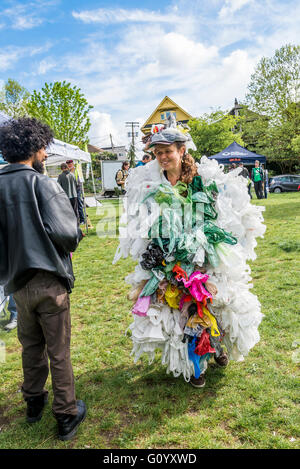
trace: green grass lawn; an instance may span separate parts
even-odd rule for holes
[[[166,374],[158,353],[156,361],[150,366],[145,358],[135,365],[131,356],[131,339],[124,334],[132,319],[130,311],[132,305],[126,298],[129,287],[123,280],[135,265],[131,259],[123,260],[113,266],[112,261],[118,242],[116,238],[98,238],[96,228],[104,212],[106,217],[112,216],[114,209],[109,209],[106,201],[98,214],[95,209],[89,209],[89,215],[94,227],[83,240],[74,256],[74,268],[76,276],[76,286],[71,296],[72,312],[72,360],[76,382],[77,397],[86,401],[88,413],[75,438],[69,442],[61,442],[56,439],[56,424],[51,411],[52,396],[50,376],[48,385],[50,399],[41,421],[31,426],[25,423],[25,406],[20,390],[22,382],[21,349],[15,330],[10,333],[0,332],[0,340],[5,343],[6,359],[0,366],[0,448],[175,448],[286,449],[299,448],[299,410],[297,402],[299,395],[299,371],[298,367],[300,342],[299,318],[300,304],[300,193],[271,194],[267,200],[252,200],[255,204],[267,206],[264,215],[267,229],[264,239],[259,239],[256,251],[259,258],[251,264],[254,287],[252,291],[259,296],[265,316],[260,327],[261,340],[242,363],[231,362],[225,370],[210,366],[206,373],[206,386],[202,389],[195,389],[183,380]],[[4,325],[7,320],[1,319],[0,324]],[[108,231],[114,226],[105,227]]]

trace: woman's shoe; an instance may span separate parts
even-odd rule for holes
[[[190,379],[190,383],[193,387],[200,388],[204,387],[205,385],[205,378],[204,374],[201,374],[199,378],[195,378],[193,375]]]
[[[214,354],[214,359],[217,364],[221,367],[225,367],[227,366],[229,361],[228,358],[227,354],[225,352],[221,352],[223,353],[217,357]]]

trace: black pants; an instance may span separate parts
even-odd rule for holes
[[[78,210],[80,222],[81,224],[85,223],[85,219],[83,203],[81,190],[79,188],[77,191],[78,206]]]
[[[80,220],[78,208],[78,198],[76,197],[69,199],[72,206],[75,214],[77,218],[77,222],[79,226],[80,223]]]
[[[258,199],[262,199],[263,197],[262,181],[254,181],[254,187],[256,195],[256,196]]]

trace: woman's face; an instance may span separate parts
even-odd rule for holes
[[[185,150],[184,146],[178,150],[176,144],[169,145],[155,145],[154,153],[160,166],[163,168],[161,169],[168,171],[181,170],[181,163]]]

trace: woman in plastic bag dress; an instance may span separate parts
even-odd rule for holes
[[[132,352],[136,363],[143,353],[148,355],[150,363],[154,360],[156,349],[161,350],[161,362],[176,377],[181,375],[195,387],[204,387],[208,361],[213,357],[219,366],[226,366],[229,359],[240,361],[259,340],[258,327],[262,319],[260,304],[256,296],[250,292],[251,272],[246,260],[255,260],[256,237],[263,236],[265,229],[261,212],[264,208],[251,205],[246,180],[239,177],[240,168],[226,174],[216,161],[203,157],[199,165],[188,153],[189,148],[196,149],[187,129],[172,123],[169,127],[155,127],[147,146],[153,150],[156,159],[144,166],[131,170],[126,186],[127,195],[124,201],[124,212],[120,221],[120,243],[113,262],[130,255],[138,262],[133,273],[129,274],[124,280],[133,287],[128,297],[133,301],[133,321],[129,327],[133,344]]]

